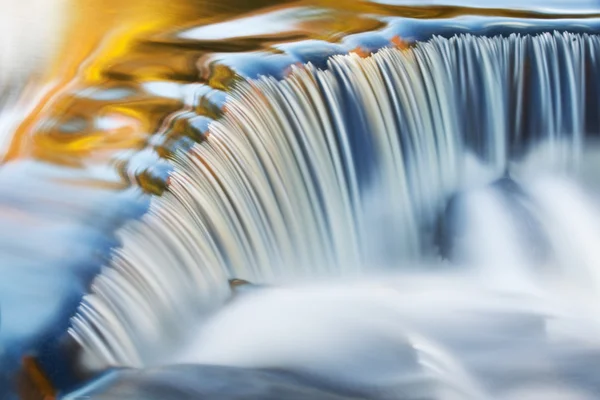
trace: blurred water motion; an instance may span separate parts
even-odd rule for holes
[[[134,370],[118,370],[100,378],[93,384],[67,397],[74,399],[87,396],[92,399],[179,398],[242,398],[273,399],[282,398],[455,399],[595,399],[600,389],[600,378],[593,367],[599,360],[597,307],[593,296],[581,293],[575,295],[560,281],[537,281],[535,288],[516,288],[510,281],[498,282],[497,276],[468,276],[454,272],[431,275],[415,273],[363,279],[359,282],[349,279],[275,288],[260,288],[239,297],[197,331],[190,343],[165,362],[193,363]]]
[[[384,47],[406,49],[437,34],[448,37],[460,32],[480,35],[535,34],[554,30],[593,34],[600,28],[600,8],[595,0],[551,1],[505,1],[495,4],[472,0],[418,2],[396,1],[252,1],[151,0],[122,2],[115,0],[68,0],[44,1],[29,0],[3,6],[11,12],[2,13],[0,33],[8,39],[0,47],[0,90],[3,106],[0,115],[0,253],[2,323],[0,338],[0,396],[25,355],[35,355],[59,388],[73,383],[63,362],[55,361],[71,317],[103,265],[111,264],[111,251],[122,244],[123,236],[114,233],[131,219],[141,217],[148,209],[151,196],[169,195],[168,176],[173,167],[171,160],[205,139],[214,122],[227,113],[226,97],[240,81],[265,75],[281,79],[290,76],[298,64],[309,62],[323,69],[333,55],[353,53],[363,58]],[[552,186],[553,196],[563,195],[564,202],[583,212],[576,214],[563,213],[560,205],[537,200],[558,219],[554,228],[543,227],[525,232],[554,232],[544,240],[554,243],[564,240],[559,231],[569,225],[571,237],[580,237],[575,249],[555,255],[564,266],[575,252],[586,276],[595,264],[593,215],[596,205],[584,195]],[[567,88],[578,86],[572,74],[560,74],[556,93],[572,100],[583,114],[581,135],[597,134],[599,127],[597,90],[599,79],[593,63],[586,61],[582,67],[588,94],[574,99]],[[576,113],[556,101],[553,117],[540,118],[527,127],[519,126],[508,134],[512,143],[561,131]],[[511,234],[506,233],[506,246],[482,246],[482,252],[452,243],[462,259],[498,266],[491,271],[502,271],[501,258],[489,254],[512,252]],[[457,109],[481,124],[500,115],[489,101],[483,101],[468,77],[464,84],[469,89],[470,107]],[[203,283],[220,299],[227,294],[227,276],[215,275]],[[500,222],[472,216],[473,227],[500,226],[507,220],[499,213]],[[594,189],[593,168],[578,169],[586,190]],[[408,173],[424,177],[433,164],[424,162]],[[489,155],[500,147],[474,143],[472,147]],[[534,104],[544,101],[544,91],[535,92],[528,100]],[[516,109],[531,113],[532,105],[522,101]],[[531,147],[508,149],[524,157]],[[465,131],[476,139],[479,132],[467,123]],[[595,58],[595,50],[586,44],[582,53]],[[534,165],[556,159],[555,155],[541,157]],[[574,225],[560,219],[562,214],[580,222]],[[498,210],[496,200],[484,204],[491,210]],[[530,82],[530,72],[514,75]],[[181,253],[168,262],[183,263]],[[395,251],[412,247],[406,240]],[[509,123],[518,118],[518,112],[507,117]],[[445,85],[436,88],[441,99]],[[341,118],[352,117],[348,107]],[[499,236],[488,232],[493,243]],[[569,66],[560,61],[558,71]]]

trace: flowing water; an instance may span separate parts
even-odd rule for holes
[[[411,2],[318,2],[220,4],[188,0],[167,5],[163,2],[72,6],[65,36],[81,35],[79,42],[66,39],[51,66],[3,85],[19,102],[4,108],[0,201],[3,206],[0,234],[1,270],[0,384],[10,399],[16,385],[25,399],[33,393],[52,396],[112,367],[156,368],[110,373],[71,397],[237,398],[222,388],[208,388],[208,376],[257,392],[256,398],[268,398],[258,382],[285,390],[271,398],[516,398],[596,398],[600,382],[592,367],[598,360],[599,223],[596,135],[600,129],[599,96],[600,8],[595,2],[505,2],[492,10],[473,0],[415,5]],[[198,367],[172,367],[187,362]]]

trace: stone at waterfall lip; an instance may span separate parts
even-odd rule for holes
[[[230,279],[229,284],[232,294],[232,300],[238,296],[253,292],[261,289],[269,287],[263,284],[255,284],[249,281],[242,279]]]

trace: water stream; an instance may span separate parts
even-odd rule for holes
[[[581,306],[580,300],[564,294],[576,288],[588,302],[597,294],[597,205],[570,178],[581,166],[587,122],[585,98],[595,97],[595,86],[587,84],[600,43],[597,36],[554,33],[534,36],[436,38],[409,49],[386,49],[364,59],[357,55],[332,57],[324,71],[311,66],[294,68],[284,80],[266,78],[237,84],[226,103],[224,117],[211,125],[204,141],[176,155],[168,191],[152,203],[149,214],[122,232],[123,244],[110,267],[99,275],[73,322],[72,334],[82,346],[81,361],[91,369],[112,366],[152,366],[183,362],[252,368],[280,368],[319,377],[329,384],[367,398],[508,398],[521,386],[513,371],[523,341],[546,365],[522,365],[523,373],[536,376],[564,357],[594,344],[599,319],[567,310]],[[283,285],[283,289],[257,289],[198,326],[211,303],[228,298],[227,280],[237,278],[263,285]],[[411,372],[404,357],[385,355],[396,347],[417,353]],[[504,356],[491,365],[486,352],[499,352]],[[384,285],[372,275],[391,274]],[[595,379],[581,393],[596,391]],[[565,391],[580,384],[565,380]],[[403,281],[415,280],[408,291]],[[339,283],[321,283],[333,278]]]
[[[594,177],[598,163],[600,10],[596,2],[506,2],[492,9],[476,1],[438,2],[349,2],[343,7],[327,1],[246,4],[187,1],[153,7],[106,5],[94,29],[82,30],[98,8],[86,3],[77,8],[67,33],[86,32],[74,48],[68,39],[47,71],[25,70],[13,86],[0,82],[18,100],[0,115],[5,134],[0,141],[0,248],[1,256],[0,396],[29,392],[28,385],[50,396],[81,386],[70,398],[147,398],[223,398],[227,393],[195,377],[214,376],[214,381],[238,382],[257,398],[268,398],[258,381],[284,390],[271,398],[494,399],[550,398],[596,398],[600,382],[590,368],[598,359],[598,295],[599,188]],[[153,381],[166,392],[152,393]],[[141,369],[109,372],[116,367]],[[100,373],[98,382],[83,385]]]

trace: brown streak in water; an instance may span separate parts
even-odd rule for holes
[[[359,46],[349,51],[349,53],[352,53],[357,55],[362,58],[366,58],[370,56],[371,54],[372,53],[368,50]]]
[[[410,48],[411,44],[400,37],[400,36],[396,35],[392,37],[391,42],[394,46],[395,47],[401,50],[406,50]]]
[[[28,400],[55,400],[57,392],[50,381],[39,365],[36,359],[30,356],[25,356],[22,361],[23,365],[21,373],[19,377],[19,382],[21,398]]]

